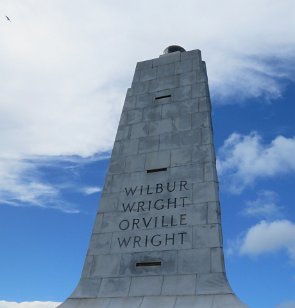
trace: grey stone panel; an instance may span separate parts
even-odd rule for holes
[[[184,86],[177,88],[174,89],[174,100],[176,101],[180,101],[187,100],[198,96],[192,96],[192,86],[188,85],[186,86]]]
[[[171,152],[171,166],[178,166],[182,165],[189,164],[192,162],[192,148],[190,147],[186,147],[184,148],[173,150]]]
[[[85,259],[85,260],[81,276],[81,279],[85,278],[90,276],[90,272],[93,262],[94,261],[93,256],[89,256],[87,255]]]
[[[194,203],[214,202],[219,200],[218,195],[217,183],[213,182],[208,182],[204,183],[194,183],[193,192],[193,197]]]
[[[103,278],[100,287],[99,292],[99,296],[102,297],[123,297],[128,295],[130,284],[131,279],[129,277],[125,277],[123,278]]]
[[[178,228],[174,227],[176,228],[158,229],[156,234],[154,230],[135,231],[115,232],[114,231],[113,235],[111,251],[114,255],[116,253],[135,252],[151,251],[168,250],[172,250],[187,249],[192,248],[192,227]]]
[[[160,137],[158,136],[149,136],[151,137],[141,138],[139,140],[139,153],[146,153],[151,152],[158,151],[159,147],[159,141]]]
[[[205,273],[197,276],[197,294],[231,294],[232,292],[225,275],[224,273]]]
[[[127,96],[125,99],[124,106],[124,110],[127,110],[136,108],[136,103],[137,97],[135,96]]]
[[[222,248],[212,248],[211,251],[211,272],[225,272],[224,259],[223,255],[223,251]]]
[[[148,170],[150,169],[165,168],[170,166],[170,151],[159,151],[161,152],[157,152],[147,153],[146,156],[145,169]]]
[[[144,297],[143,301],[140,307],[141,308],[148,308],[155,307],[163,308],[174,307],[176,301],[176,297],[174,296],[148,296]]]
[[[202,273],[206,273],[210,272],[211,266],[210,249],[206,248],[202,249],[195,249],[179,250],[178,253],[178,273],[181,274],[190,274],[195,273],[197,274]]]
[[[211,106],[210,99],[209,97],[200,97],[202,98],[198,98],[199,113],[200,112],[210,111],[211,110]]]
[[[136,68],[136,70],[140,70],[150,68],[154,67],[153,66],[153,60],[145,60],[147,61],[142,61],[137,63]]]
[[[145,276],[143,277],[132,277],[131,280],[131,284],[130,289],[129,296],[149,296],[153,295],[153,296],[161,294],[161,290],[163,281],[163,276]]]
[[[200,112],[192,114],[192,127],[195,128],[199,128],[204,127],[208,128],[212,126],[211,125],[210,116],[208,112]]]
[[[148,123],[144,122],[140,123],[137,123],[132,125],[131,128],[131,133],[130,137],[131,139],[144,137],[148,136],[148,130],[149,126]]]
[[[215,158],[214,151],[212,145],[208,144],[209,145],[194,146],[192,150],[192,162],[197,163],[214,162],[215,165]]]
[[[121,146],[121,141],[115,141],[114,144],[113,148],[112,153],[111,159],[116,159],[118,155],[119,156],[121,153],[120,154]]]
[[[189,60],[184,60],[180,62],[176,62],[175,65],[175,73],[178,74],[186,73],[192,71],[193,67],[193,63],[192,59],[187,59]]]
[[[142,110],[138,109],[134,109],[136,110],[132,110],[128,111],[128,113],[127,120],[128,124],[132,124],[137,123],[142,121]]]
[[[155,251],[144,252],[140,253],[122,254],[120,266],[120,275],[127,276],[144,276],[159,275],[163,275],[167,274],[172,275],[177,273],[177,251],[160,251],[159,252]],[[139,262],[162,262],[161,266],[135,266]]]
[[[168,76],[173,75],[174,75],[175,71],[175,64],[173,63],[169,63],[171,64],[162,65],[157,67],[157,77],[159,78]]]
[[[70,298],[96,298],[98,294],[99,287],[101,282],[101,279],[97,278],[88,278],[86,279],[81,279],[77,287],[71,295]]]
[[[209,97],[209,93],[208,84],[205,82],[198,82],[200,83],[196,83],[192,84],[191,95],[192,93],[192,98],[196,98]]]
[[[108,194],[110,195],[105,195],[101,198],[98,209],[99,213],[112,212],[117,210],[118,208],[118,196],[115,194]],[[95,225],[96,227],[97,222],[97,220]],[[94,227],[94,231],[95,233],[95,229]]]
[[[146,121],[154,121],[159,120],[161,119],[162,107],[163,106],[158,105],[154,105],[154,106],[146,108],[143,111],[143,120]]]
[[[120,126],[127,125],[128,121],[127,119],[128,113],[128,111],[123,111],[121,114],[119,125]]]
[[[150,106],[153,101],[153,96],[150,94],[142,94],[137,96],[136,108],[140,108],[139,109],[149,106]]]
[[[121,142],[121,149],[120,147],[121,154],[126,155],[133,155],[137,153],[138,151],[138,139],[134,139],[132,140],[125,140]]]
[[[118,129],[116,136],[116,140],[118,140],[127,139],[129,136],[129,126],[121,126],[120,129]]]
[[[194,101],[190,99],[184,101],[168,104],[162,106],[162,118],[176,118],[180,116],[184,116],[190,113],[195,111],[196,113],[198,110],[198,108],[196,104],[194,104]]]
[[[217,179],[217,173],[215,163],[209,162],[204,164],[204,180],[207,181],[216,181]]]
[[[132,89],[131,87],[132,93],[132,95],[137,95],[147,93],[149,92],[150,81],[142,81],[140,82],[139,82],[132,84]]]
[[[220,223],[219,222],[221,221],[220,216],[220,206],[218,202],[209,202],[208,205],[208,224]]]
[[[121,256],[117,254],[106,254],[104,255],[95,255],[93,258],[92,266],[91,267],[89,276],[92,277],[115,277],[119,275],[119,270],[120,260]]]
[[[178,166],[172,167],[170,172],[172,180],[173,179],[180,178],[185,179],[193,183],[203,182],[204,180],[204,174],[203,165],[189,164],[190,165]]]
[[[212,129],[210,128],[201,128],[202,134],[202,144],[204,145],[209,144],[213,144],[213,136]]]
[[[140,81],[144,81],[151,80],[155,79],[157,76],[157,69],[155,68],[147,68],[149,69],[145,69],[141,70],[140,75]]]
[[[125,169],[125,158],[123,157],[119,157],[117,156],[110,161],[109,170],[108,169],[109,174],[112,174],[123,173]]]
[[[215,295],[213,296],[214,300],[213,303],[212,308],[225,308],[223,307],[230,308],[246,308],[249,306],[244,305],[235,295],[231,294],[226,294],[228,295]]]
[[[193,229],[193,247],[195,248],[210,247],[221,247],[220,229],[220,225],[218,224],[213,224],[211,225],[204,225],[194,226]]]
[[[149,135],[153,136],[154,135],[159,135],[165,133],[171,133],[173,130],[172,120],[170,119],[165,119],[161,120],[155,121],[149,123]]]
[[[135,70],[135,72],[132,80],[132,84],[140,81],[140,76],[141,70]]]
[[[93,229],[93,233],[97,233],[100,232],[102,224],[104,214],[100,212],[96,215],[96,217],[95,224]]]
[[[95,299],[83,299],[79,301],[79,303],[78,308],[91,308],[95,307],[104,308],[109,308],[111,301],[109,298],[97,298]]]
[[[178,132],[179,131],[183,131],[190,130],[192,126],[191,123],[191,115],[189,114],[185,114],[187,115],[184,115],[176,117],[173,119],[174,131]]]
[[[196,275],[171,275],[169,276],[164,276],[164,279],[162,289],[162,294],[165,295],[194,295],[196,292]]]
[[[181,61],[194,58],[194,59],[198,59],[201,63],[202,56],[201,58],[201,51],[197,49],[194,50],[188,51],[187,51],[183,53],[181,53]]]
[[[89,246],[88,255],[95,255],[100,254],[109,253],[110,249],[111,242],[112,236],[110,233],[98,233],[100,234],[93,233],[91,237],[90,245]]]
[[[198,296],[181,296],[177,297],[177,300],[174,308],[212,308],[213,302],[213,297],[211,296],[200,295]],[[226,306],[222,307],[225,308],[229,308]]]
[[[179,75],[179,85],[181,86],[192,85],[196,83],[197,81],[197,73],[196,71],[193,71],[185,73]]]
[[[173,76],[171,76],[159,78],[156,79],[151,81],[150,84],[149,88],[150,92],[154,92],[168,89],[172,89],[178,86],[179,84],[179,80],[177,75]]]
[[[125,298],[113,298],[107,308],[139,308],[143,300],[143,298],[141,297],[127,297]],[[100,308],[100,306],[96,306],[98,307]]]
[[[125,171],[128,172],[144,171],[145,169],[145,165],[146,155],[144,154],[139,154],[135,155],[126,157],[125,162]]]
[[[180,61],[181,53],[179,52],[173,52],[173,53],[162,55],[158,58],[152,60],[153,62],[153,67],[159,66],[161,65],[165,65],[170,63],[174,63]]]

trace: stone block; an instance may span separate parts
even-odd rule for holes
[[[121,141],[121,148],[120,150],[122,155],[133,155],[137,153],[138,151],[138,143],[139,143],[138,139],[135,139],[131,140],[127,140]]]
[[[157,69],[155,68],[147,68],[149,69],[144,69],[140,71],[140,81],[146,81],[155,79],[157,76]]]
[[[134,109],[136,110],[132,110],[128,111],[128,113],[127,120],[128,124],[132,124],[137,123],[142,121],[142,110],[140,109]]]
[[[123,157],[116,157],[110,161],[109,170],[109,174],[115,174],[124,172],[125,168],[125,158]]]
[[[137,95],[147,93],[149,93],[149,87],[150,81],[140,81],[142,82],[137,82],[132,84],[132,89],[131,87],[132,93],[133,95]]]
[[[182,147],[183,146],[194,145],[200,145],[201,143],[201,130],[199,129],[192,129],[194,130],[184,131],[183,131],[179,133]]]
[[[121,154],[120,150],[121,152],[121,141],[115,141],[114,144],[111,157],[112,157],[112,159],[120,155]]]
[[[224,273],[208,273],[204,274],[201,274],[197,276],[197,294],[228,294],[232,293],[232,291],[229,285],[225,275]]]
[[[210,247],[210,248],[215,247],[221,247],[220,227],[219,224],[213,224],[209,225],[204,225],[194,226],[193,229],[193,247],[195,248]]]
[[[124,110],[127,110],[136,108],[136,103],[137,97],[135,96],[127,96],[125,99],[124,106]]]
[[[77,287],[74,291],[70,296],[70,298],[96,298],[98,294],[99,287],[101,282],[101,279],[97,278],[89,278],[85,279],[81,278],[79,282]]]
[[[173,75],[174,75],[175,71],[175,64],[173,63],[169,63],[171,64],[162,65],[157,67],[157,77],[159,78],[168,76]]]
[[[170,152],[168,151],[159,151],[161,152],[157,152],[147,153],[146,156],[145,169],[147,170],[152,169],[165,168],[170,166]]]
[[[145,154],[137,154],[139,155],[135,155],[126,157],[125,162],[125,168],[126,172],[130,172],[143,171],[145,170]]]
[[[130,284],[131,279],[128,277],[120,278],[116,277],[118,278],[103,278],[101,284],[99,291],[99,296],[102,297],[124,297],[128,295]]]
[[[171,166],[178,166],[187,164],[191,163],[192,157],[192,148],[190,147],[186,147],[184,148],[173,150],[171,152]]]
[[[90,276],[90,272],[92,265],[92,264],[94,260],[93,261],[93,256],[91,256],[87,255],[85,260],[81,276],[81,280],[82,278],[86,278]]]
[[[193,113],[192,116],[192,127],[195,128],[199,128],[204,127],[208,128],[211,127],[211,123],[209,113],[207,112],[200,112],[196,113]]]
[[[202,134],[202,144],[205,145],[209,144],[213,144],[213,132],[211,127],[209,128],[201,128]]]
[[[109,307],[111,300],[107,298],[98,298],[94,299],[85,299],[79,300],[79,303],[78,308],[91,308],[95,307],[104,308],[109,308]],[[71,308],[73,308],[72,306]]]
[[[209,145],[194,146],[192,150],[192,162],[198,163],[213,162],[215,163],[215,157],[213,147],[211,144],[207,144]]]
[[[185,296],[177,297],[177,300],[175,306],[172,308],[212,308],[213,302],[213,297],[211,296],[200,295],[198,296]],[[227,308],[227,306],[225,306],[221,308]]]
[[[152,296],[160,295],[163,281],[163,276],[146,276],[142,277],[132,277],[131,280],[131,284],[130,289],[129,296]]]
[[[150,252],[135,253],[127,254],[123,254],[121,258],[120,269],[120,275],[127,276],[143,276],[162,275],[167,274],[171,275],[177,273],[177,251],[148,251]],[[145,262],[161,262],[161,266],[136,266],[137,263],[143,263]]]
[[[154,135],[159,135],[165,133],[169,133],[173,131],[172,119],[164,119],[162,120],[154,121],[149,123],[149,135],[153,136]]]
[[[220,294],[218,295],[214,295],[213,298],[214,299],[213,302],[212,308],[225,308],[223,307],[230,308],[245,308],[249,307],[245,305],[233,294],[228,294],[224,295]]]
[[[176,101],[180,101],[187,100],[193,98],[192,95],[192,86],[188,85],[186,86],[184,86],[177,88],[174,89],[174,100]]]
[[[179,52],[172,52],[174,53],[164,54],[166,55],[161,55],[159,58],[153,59],[153,64],[154,68],[156,66],[165,65],[171,63],[177,62],[180,61],[181,53]]]
[[[140,109],[151,105],[153,101],[153,96],[150,94],[142,94],[137,96],[136,107]]]
[[[189,72],[191,72],[193,68],[193,63],[192,59],[188,59],[180,62],[176,62],[175,65],[175,73],[177,74],[181,74]]]
[[[143,299],[141,298],[143,297],[128,297],[124,298],[113,298],[110,303],[108,307],[107,305],[107,308],[139,308]],[[100,308],[102,307],[98,306],[96,306]]]
[[[140,76],[141,70],[135,70],[135,72],[132,80],[132,84],[140,81]]]
[[[195,183],[193,189],[193,197],[194,203],[198,203],[211,202],[218,201],[218,196],[217,183],[215,182],[207,182],[205,183]]]
[[[102,197],[99,204],[99,213],[112,212],[117,210],[118,204],[118,198],[116,194],[110,194]]]
[[[196,275],[170,275],[168,276],[164,276],[164,279],[162,289],[162,294],[165,295],[192,295],[196,293]]]
[[[180,101],[162,106],[162,118],[176,118],[178,117],[187,115],[192,112],[196,112],[198,111],[198,107],[193,100],[187,99],[189,100]]]
[[[194,58],[195,59],[199,59],[200,63],[202,60],[200,59],[202,59],[201,55],[201,51],[197,49],[189,51],[182,53],[181,54],[181,61]]]
[[[160,150],[164,150],[177,149],[179,148],[181,144],[180,135],[179,133],[167,133],[169,134],[164,134],[160,136]]]
[[[211,248],[211,272],[225,272],[224,261],[223,252],[222,248]]]
[[[191,115],[189,114],[184,114],[186,115],[178,116],[173,119],[174,131],[178,132],[179,131],[183,131],[190,130],[192,126],[191,125]]]
[[[204,163],[204,181],[217,181],[217,176],[216,167],[214,162]]]
[[[141,308],[149,308],[153,307],[166,308],[173,308],[175,304],[176,300],[176,297],[174,296],[147,296],[145,297],[144,297],[143,301],[140,307]]]
[[[189,164],[188,165],[178,166],[172,167],[170,172],[172,181],[173,180],[181,179],[185,179],[191,183],[196,183],[203,182],[204,180],[204,176],[203,165]]]
[[[140,122],[142,123],[138,123],[131,125],[131,131],[130,138],[132,139],[136,138],[145,137],[148,135],[148,123],[144,122]]]
[[[150,68],[154,67],[153,66],[153,60],[145,60],[147,61],[142,61],[137,63],[136,68],[136,70],[140,70]]]
[[[125,126],[120,126],[117,132],[116,136],[116,140],[120,141],[119,140],[127,139],[129,136],[129,126],[127,125]]]
[[[95,255],[93,258],[92,266],[91,267],[89,276],[93,278],[94,277],[99,277],[97,278],[104,277],[114,277],[118,276],[119,272],[119,268],[120,260],[121,256],[117,254],[106,254],[102,255]]]
[[[154,92],[167,89],[172,89],[178,86],[179,82],[178,77],[176,74],[175,76],[171,76],[159,78],[155,79],[150,81],[150,86],[149,88],[150,92]]]
[[[159,147],[159,141],[160,137],[158,136],[149,136],[151,137],[141,138],[139,140],[139,153],[146,153],[151,152],[158,151]]]
[[[146,107],[143,111],[143,120],[146,121],[154,121],[159,120],[161,119],[161,115],[162,107],[159,105],[154,105],[154,106],[147,108]],[[155,104],[154,102],[151,103]]]
[[[196,83],[192,84],[191,92],[192,98],[198,98],[207,97],[209,96],[209,92],[208,85],[206,82],[198,82],[200,83]]]
[[[195,71],[190,71],[192,72],[187,72],[179,75],[179,85],[181,86],[192,85],[196,83],[197,81],[197,72]]]
[[[120,120],[119,122],[119,126],[122,126],[127,124],[128,122],[128,118],[127,120],[128,115],[128,111],[123,111],[121,114]]]
[[[210,224],[219,223],[220,221],[220,206],[218,202],[209,202],[208,205],[208,223]]]
[[[104,214],[100,212],[96,215],[96,217],[95,224],[93,230],[94,233],[97,233],[101,231],[102,227],[102,223]]]
[[[211,267],[210,260],[211,262],[210,255],[210,249],[205,248],[203,249],[196,249],[180,250],[178,253],[178,270],[179,274],[191,274],[195,273],[197,274],[202,273],[206,273],[210,272]]]
[[[91,237],[91,238],[88,251],[88,255],[93,255],[104,254],[109,253],[111,244],[112,234],[108,233],[97,233],[99,234],[93,233]]]
[[[201,112],[210,111],[211,109],[211,105],[210,98],[208,97],[202,97],[198,98],[198,104],[199,112]]]

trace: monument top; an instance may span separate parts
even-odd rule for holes
[[[183,52],[187,51],[182,47],[177,45],[172,45],[168,46],[164,51],[163,54],[165,54],[172,53],[178,51]]]

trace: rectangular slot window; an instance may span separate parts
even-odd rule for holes
[[[158,172],[167,171],[167,168],[160,168],[156,169],[151,169],[147,170],[147,173],[153,173]]]
[[[161,266],[162,264],[162,262],[160,261],[146,261],[142,262],[138,262],[136,263],[136,267],[148,267],[157,266]]]
[[[156,101],[159,100],[167,98],[171,98],[171,95],[165,95],[156,97],[155,98]]]

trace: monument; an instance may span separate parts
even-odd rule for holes
[[[181,46],[169,46],[159,58],[137,63],[132,85],[127,93],[118,129],[95,223],[81,278],[75,290],[60,307],[65,308],[87,307],[112,308],[124,307],[133,308],[241,308],[246,306],[238,300],[228,283],[224,266],[218,185],[216,170],[211,119],[211,107],[205,63],[199,50],[185,51]]]

